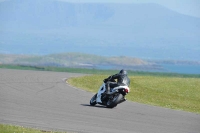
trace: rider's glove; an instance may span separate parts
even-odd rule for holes
[[[107,83],[108,81],[107,77],[106,79],[103,80],[104,83]]]

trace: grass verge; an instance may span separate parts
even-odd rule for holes
[[[48,131],[36,129],[31,128],[27,128],[20,126],[15,126],[3,124],[0,124],[0,132],[3,133],[63,133],[65,132],[60,132]]]
[[[146,76],[130,76],[131,83],[130,85],[131,91],[126,97],[128,100],[137,102],[147,104],[169,108],[173,109],[186,111],[191,112],[200,113],[200,78],[190,78],[178,77]],[[89,76],[79,77],[68,79],[68,83],[79,88],[92,92],[97,92],[101,84],[103,79],[108,77],[110,75],[93,75]]]

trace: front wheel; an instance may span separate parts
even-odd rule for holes
[[[91,98],[90,103],[91,106],[95,106],[96,104],[97,93]]]
[[[121,100],[122,98],[123,100],[123,95],[119,93],[117,93],[113,98],[108,100],[107,105],[108,108],[113,108],[117,106],[117,105]]]

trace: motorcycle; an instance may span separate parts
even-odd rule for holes
[[[95,106],[97,104],[103,105],[107,107],[108,108],[113,108],[117,106],[119,104],[125,101],[126,101],[126,100],[125,96],[130,92],[130,88],[127,86],[119,86],[114,88],[110,88],[110,94],[106,94],[106,84],[104,81],[103,83],[100,87],[98,91],[98,93],[97,93],[91,98],[90,103],[91,106]]]

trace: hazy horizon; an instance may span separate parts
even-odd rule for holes
[[[56,0],[59,1],[69,2],[76,3],[82,3],[86,2],[91,3],[155,3],[166,7],[172,10],[180,13],[183,14],[195,17],[199,17],[200,19],[200,1],[198,0],[174,0],[176,1],[168,0],[94,0],[96,1],[92,0]],[[8,0],[0,0],[0,2],[6,1]]]
[[[148,3],[138,4],[114,4],[106,3],[102,4],[96,3],[81,4],[64,2],[60,1],[40,0],[30,1],[26,0],[14,1],[8,1],[0,2],[0,41],[0,53],[6,53],[29,54],[47,54],[65,52],[80,52],[92,54],[111,56],[127,56],[151,59],[162,59],[200,60],[200,18],[184,15],[159,4]]]

